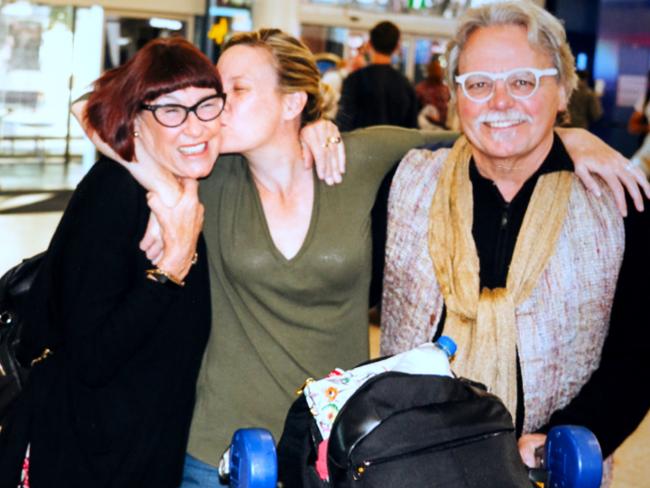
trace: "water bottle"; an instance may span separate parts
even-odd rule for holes
[[[453,377],[450,366],[450,362],[457,350],[457,345],[449,336],[442,336],[434,343],[425,343],[411,350],[397,355],[397,361],[392,370],[412,374],[432,374]]]

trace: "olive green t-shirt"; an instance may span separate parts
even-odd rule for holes
[[[208,245],[212,314],[212,328],[197,385],[197,396],[188,449],[192,455],[215,466],[237,428],[260,427],[269,429],[278,441],[287,411],[296,396],[295,392],[308,377],[320,378],[335,368],[350,368],[368,358],[368,291],[371,273],[371,211],[379,185],[387,172],[409,149],[427,143],[452,140],[449,133],[424,133],[399,128],[375,127],[344,135],[347,163],[347,170],[342,183],[331,187],[314,177],[315,188],[311,220],[304,243],[294,258],[286,259],[273,243],[258,194],[245,159],[239,155],[220,156],[213,172],[200,186],[200,197],[205,207],[204,235]]]

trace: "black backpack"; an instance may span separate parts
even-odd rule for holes
[[[29,305],[26,301],[30,290],[46,253],[42,253],[25,260],[5,273],[0,279],[0,425],[11,406],[23,389],[28,377],[31,366],[51,354],[50,349],[44,349],[41,355],[21,362],[19,358],[23,356],[21,346],[24,312]]]
[[[495,396],[486,392],[484,387],[466,380],[433,375],[413,375],[396,372],[387,372],[371,378],[356,391],[339,412],[333,425],[329,441],[327,461],[330,482],[321,481],[314,467],[321,436],[303,394],[294,402],[288,414],[283,434],[278,445],[279,478],[284,488],[403,487],[488,488],[531,488],[528,472],[519,455],[511,416],[501,401]]]

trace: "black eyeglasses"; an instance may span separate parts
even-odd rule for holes
[[[207,122],[216,119],[222,112],[225,106],[226,98],[226,94],[222,93],[209,96],[202,99],[192,106],[188,107],[180,104],[162,104],[156,105],[142,104],[140,108],[151,112],[157,122],[166,127],[173,128],[182,125],[187,119],[190,112],[193,112],[200,121]]]

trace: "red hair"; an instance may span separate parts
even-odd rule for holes
[[[192,87],[205,88],[214,88],[218,93],[222,93],[221,81],[213,64],[200,50],[183,38],[174,37],[163,39],[156,39],[149,42],[136,53],[133,58],[121,66],[108,71],[95,81],[94,90],[89,97],[85,118],[90,127],[124,159],[130,162],[134,156],[134,121],[143,103],[150,102],[162,95],[181,89]]]

